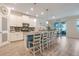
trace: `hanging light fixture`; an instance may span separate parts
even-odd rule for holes
[[[46,22],[47,28],[49,26],[48,19],[48,9],[46,9],[47,15],[46,14],[47,18],[46,16],[47,20]]]
[[[31,8],[29,9],[32,11],[34,11],[34,6],[35,8],[36,3],[32,4],[35,5]]]
[[[36,8],[37,3],[34,3],[34,8]],[[37,17],[38,17],[38,14],[34,15]]]
[[[46,9],[47,15],[47,20],[48,18],[48,9]]]

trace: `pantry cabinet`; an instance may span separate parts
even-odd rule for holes
[[[8,28],[7,30],[8,26],[8,9],[4,6],[0,6],[0,46],[5,45],[7,42],[8,44]]]
[[[7,23],[7,17],[1,16],[0,14],[0,46],[1,46],[7,43],[8,41],[8,36]]]

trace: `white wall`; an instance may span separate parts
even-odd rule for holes
[[[71,20],[67,21],[67,36],[72,38],[76,38],[79,39],[79,31],[77,30],[76,23],[77,20],[75,19],[69,19]]]

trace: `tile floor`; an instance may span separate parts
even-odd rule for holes
[[[54,45],[53,48],[49,49],[51,50],[46,51],[44,55],[47,56],[78,56],[79,54],[79,40],[77,39],[68,39],[65,37],[61,37],[63,38],[58,38],[57,40],[57,44],[54,48]],[[32,53],[31,55],[25,47],[24,41],[19,41],[17,42],[13,42],[2,47],[0,47],[0,56],[32,56]]]

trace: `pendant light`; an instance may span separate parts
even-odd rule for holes
[[[45,18],[47,18],[46,23],[47,27],[48,25],[48,9],[46,9],[47,16],[46,14],[47,17]]]

